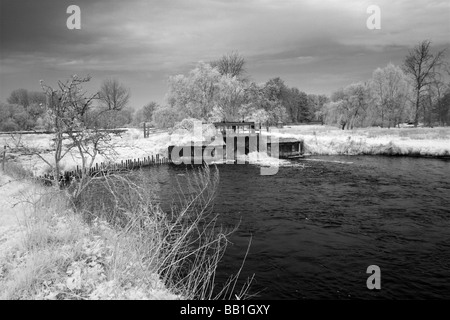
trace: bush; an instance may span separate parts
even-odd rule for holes
[[[158,128],[169,128],[173,127],[176,123],[176,122],[180,120],[180,114],[170,106],[163,106],[165,107],[160,107],[154,111],[153,116],[153,122],[155,123]]]
[[[172,134],[177,134],[182,135],[185,137],[189,136],[194,134],[194,122],[198,122],[198,125],[201,126],[202,130],[202,137],[205,141],[212,137],[216,135],[216,130],[215,126],[211,123],[209,123],[203,124],[200,120],[192,118],[187,118],[179,122],[173,127]]]
[[[180,122],[176,123],[173,128],[175,130],[185,130],[190,133],[193,133],[194,127],[194,123],[199,121],[198,119],[192,118],[188,118],[184,119]]]
[[[164,283],[173,293],[188,299],[206,299],[217,298],[213,292],[216,268],[227,246],[227,236],[231,233],[223,230],[217,223],[217,217],[212,210],[212,201],[215,195],[219,176],[217,169],[212,174],[207,166],[200,170],[186,174],[186,180],[182,182],[184,190],[180,192],[181,202],[173,206],[170,212],[163,212],[159,206],[151,182],[143,173],[132,173],[127,176],[112,176],[94,181],[73,203],[89,223],[101,218],[122,231],[125,237],[132,241],[122,245],[127,246],[125,251],[132,253],[140,259],[140,266],[133,276],[136,283],[145,283],[146,275],[157,274],[161,276]],[[237,280],[237,275],[224,285],[225,289],[217,294],[224,298],[231,282]],[[127,270],[116,270],[120,274]],[[229,292],[230,297],[235,292]]]
[[[18,125],[13,119],[10,118],[5,121],[1,123],[0,124],[0,131],[8,132],[13,131],[17,131],[19,130],[19,126]]]
[[[169,212],[163,212],[157,203],[148,180],[143,173],[94,178],[78,199],[71,199],[67,190],[46,192],[39,189],[33,199],[23,199],[30,204],[31,213],[25,214],[24,224],[19,231],[23,235],[14,246],[2,247],[4,241],[0,237],[0,245],[5,253],[0,259],[0,299],[48,299],[52,300],[69,299],[201,299],[241,297],[246,293],[248,282],[238,294],[234,296],[237,276],[231,278],[217,297],[213,292],[216,268],[227,244],[226,234],[216,223],[216,218],[211,209],[211,202],[218,179],[217,171],[212,175],[207,167],[189,175],[184,185],[189,196],[181,195],[183,200]],[[12,239],[12,235],[8,233],[8,239]]]

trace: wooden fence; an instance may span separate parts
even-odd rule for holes
[[[150,135],[150,133],[152,133],[156,131],[157,130],[153,129],[150,127],[144,122],[143,125],[144,138],[148,138]]]
[[[76,170],[70,171],[65,171],[60,175],[59,180],[62,185],[68,185],[73,179],[77,180],[86,175],[91,176],[91,177],[109,175],[114,173],[127,172],[145,167],[154,166],[172,163],[170,159],[159,155],[153,156],[148,156],[148,157],[133,159],[123,160],[119,163],[114,164],[101,162],[102,163],[97,163],[89,169],[83,169],[77,166]],[[53,174],[46,174],[37,178],[40,179],[47,183],[51,183],[51,181],[55,180]]]
[[[143,128],[144,138],[149,138],[150,134],[153,134],[166,132],[169,130],[165,129],[158,129],[151,127],[149,127],[149,125],[145,123],[143,123]]]

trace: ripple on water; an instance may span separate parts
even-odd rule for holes
[[[252,243],[242,274],[243,278],[255,274],[254,291],[260,291],[260,299],[309,299],[390,298],[406,299],[415,298],[450,298],[449,278],[450,274],[450,199],[449,162],[432,159],[389,157],[317,157],[315,161],[299,160],[280,168],[275,176],[260,176],[258,165],[219,165],[220,183],[214,206],[225,225],[240,224],[239,228],[230,238],[231,243],[218,269],[217,280],[224,280],[239,269],[251,236]],[[367,267],[373,264],[380,266],[382,274],[382,290],[378,292],[366,289]],[[160,191],[170,194],[165,187]]]

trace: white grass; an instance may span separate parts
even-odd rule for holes
[[[144,138],[142,130],[138,129],[130,129],[121,136],[112,135],[112,143],[116,152],[98,156],[95,162],[99,163],[104,162],[115,162],[120,163],[121,160],[134,159],[159,155],[167,157],[167,148],[170,144],[171,140],[169,133],[165,132],[153,134],[148,138]],[[8,155],[14,158],[25,168],[37,176],[45,173],[50,169],[38,156],[17,148],[13,139],[7,135],[0,135],[0,147],[4,145],[9,146]],[[52,163],[53,155],[51,151],[52,147],[52,140],[53,136],[49,134],[44,134],[34,135],[30,134],[21,136],[21,141],[28,147],[39,152],[45,159]],[[81,163],[78,154],[74,151],[66,155],[61,162],[61,166],[63,170],[73,170]]]
[[[0,247],[0,299],[170,299],[181,298],[167,289],[157,273],[145,273],[145,281],[137,276],[142,273],[139,253],[131,249],[135,245],[132,235],[120,233],[104,221],[96,218],[89,226],[84,222],[79,214],[75,214],[67,206],[67,202],[63,193],[56,193],[22,181],[21,186],[34,191],[20,194],[16,191],[8,194],[4,193],[0,194],[0,201],[6,202],[17,201],[23,205],[14,207],[20,215],[17,220],[1,228]],[[2,216],[13,215],[13,212],[2,212]],[[2,180],[9,180],[6,176],[2,175]]]
[[[426,128],[360,128],[352,130],[341,130],[337,127],[314,125],[288,126],[282,129],[271,128],[271,132],[262,134],[276,135],[280,137],[291,137],[305,140],[305,153],[315,155],[357,155],[361,154],[376,155],[450,156],[450,127]],[[115,147],[115,153],[98,156],[95,162],[115,162],[120,163],[121,160],[134,159],[158,155],[168,157],[168,146],[172,144],[182,144],[196,139],[191,135],[186,135],[185,130],[181,135],[178,131],[171,134],[164,132],[151,134],[149,138],[144,138],[142,130],[132,128],[120,136],[113,136],[112,142]],[[22,150],[15,149],[13,140],[7,135],[0,135],[0,146],[7,145],[11,147],[8,151],[8,156],[14,158],[25,168],[37,175],[41,175],[49,169],[38,156],[30,154],[24,154]],[[47,160],[52,160],[51,145],[51,135],[23,135],[21,138],[23,142],[34,150],[38,150]],[[66,170],[73,170],[80,162],[77,154],[73,152],[65,157],[62,162],[62,168]],[[250,161],[260,164],[264,161],[264,154],[257,157],[250,157]]]
[[[282,137],[291,137],[305,140],[305,152],[314,155],[356,155],[360,154],[377,155],[404,155],[427,156],[450,156],[450,127],[430,128],[364,128],[352,130],[341,130],[335,127],[325,126],[305,125],[303,126],[289,126],[277,131],[273,130],[270,134]]]
[[[100,185],[93,185],[81,195],[80,207],[76,205],[76,199],[69,199],[66,192],[41,187],[30,182],[22,181],[14,187],[7,176],[0,175],[1,180],[9,192],[0,192],[0,205],[15,202],[14,211],[2,212],[2,223],[7,221],[8,225],[0,228],[0,299],[146,299],[196,299],[231,298],[234,290],[239,273],[230,279],[216,297],[214,289],[215,271],[227,245],[227,234],[216,223],[216,217],[211,215],[211,205],[218,179],[217,175],[210,176],[208,166],[203,170],[186,177],[189,196],[180,195],[181,204],[165,214],[157,205],[144,175],[137,174],[131,179],[126,176],[112,176],[100,181],[110,196],[96,192]],[[237,298],[245,297],[248,288],[243,287]],[[108,206],[107,198],[116,201],[116,205]],[[14,216],[15,220],[7,219]]]

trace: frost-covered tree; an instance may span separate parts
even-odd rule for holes
[[[331,101],[325,105],[326,113],[326,122],[330,124],[339,124],[344,131],[345,128],[352,129],[356,126],[363,126],[366,118],[370,100],[370,94],[369,87],[363,83],[354,83],[338,90],[332,94]]]
[[[245,67],[245,59],[242,55],[237,52],[233,51],[233,52],[223,55],[220,59],[212,61],[210,64],[212,67],[217,69],[221,75],[225,75],[231,77],[235,77],[241,80],[246,80],[245,77],[246,70]]]
[[[221,76],[218,70],[213,68],[208,64],[200,62],[194,69],[190,71],[188,75],[177,75],[169,78],[169,90],[167,96],[168,104],[179,112],[187,117],[206,120],[210,117],[215,104],[215,99],[217,86]]]
[[[216,109],[220,115],[220,120],[227,121],[238,121],[244,119],[246,115],[247,110],[244,106],[246,101],[246,97],[245,93],[246,87],[244,83],[240,81],[234,76],[225,75],[219,78],[217,85],[217,92],[215,98],[215,103]]]
[[[407,78],[401,68],[390,63],[385,68],[377,68],[373,73],[370,85],[372,96],[378,112],[381,118],[381,126],[383,126],[386,119],[388,122],[388,127],[397,125],[402,120],[407,101],[408,93],[408,83]]]
[[[184,118],[177,110],[170,106],[161,106],[154,111],[152,116],[153,122],[158,128],[169,128],[173,127],[176,123]]]

